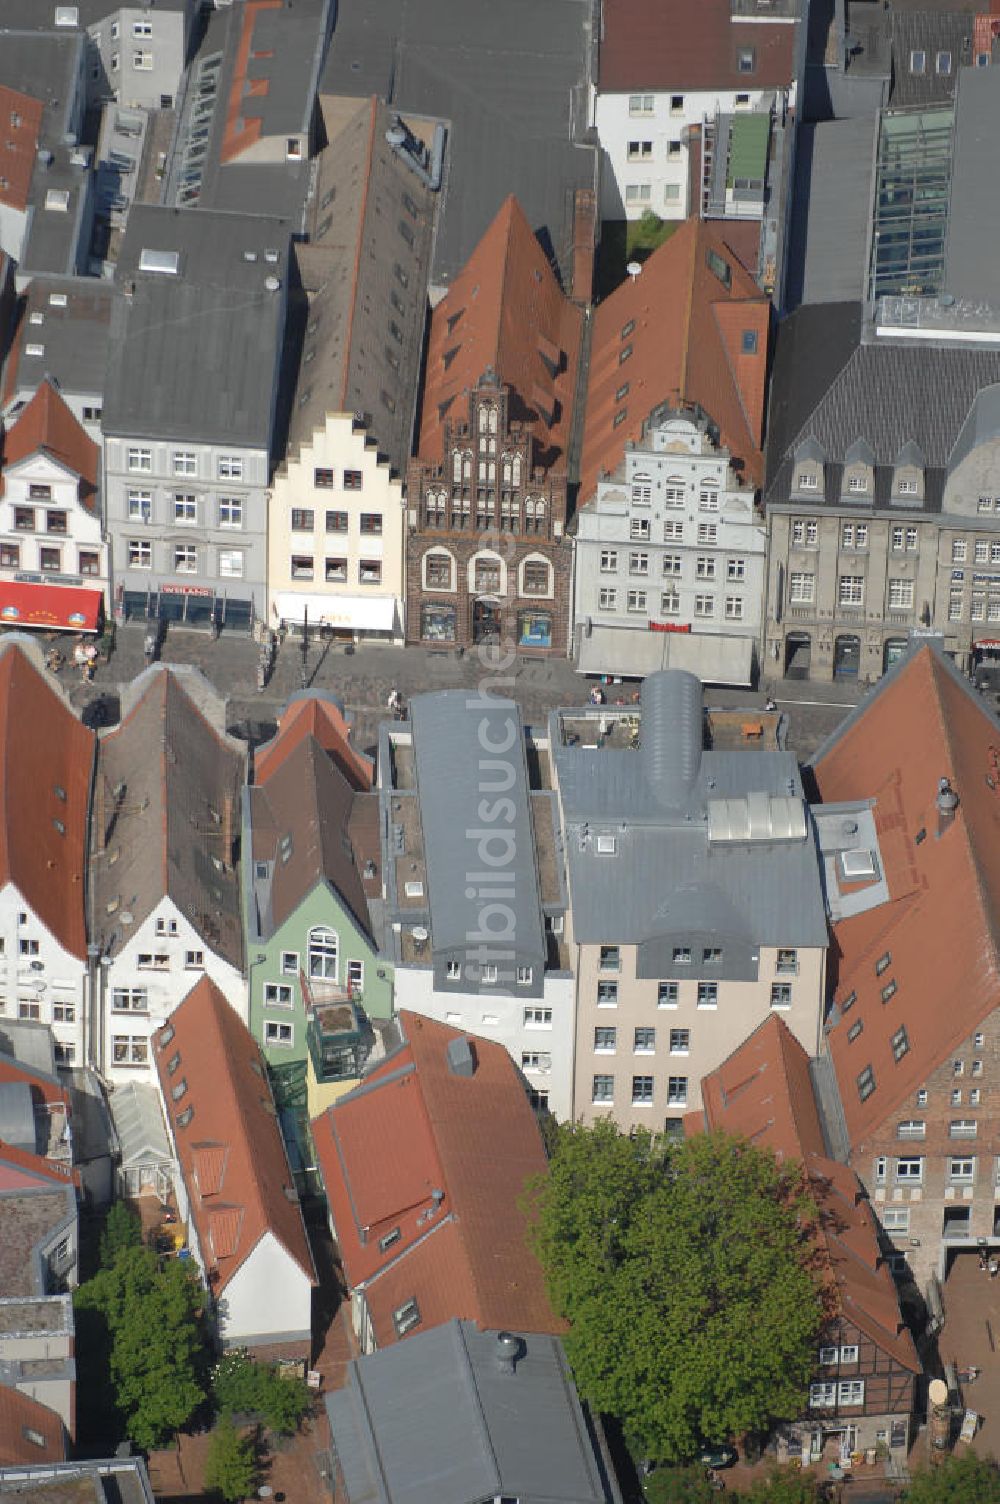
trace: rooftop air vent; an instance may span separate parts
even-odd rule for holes
[[[501,1372],[507,1375],[514,1375],[517,1361],[523,1354],[523,1344],[520,1338],[508,1331],[501,1331],[496,1334],[494,1351],[497,1366]]]
[[[265,286],[266,290],[273,293],[278,291],[281,286],[281,281],[275,274],[269,274],[265,279]]]
[[[48,189],[45,196],[44,207],[48,211],[67,212],[69,207],[70,197],[69,191],[64,189]]]
[[[447,1062],[450,1073],[458,1077],[470,1078],[474,1075],[476,1067],[476,1058],[472,1044],[468,1037],[460,1036],[451,1040],[447,1047]]]

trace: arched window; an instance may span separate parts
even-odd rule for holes
[[[453,479],[460,482],[462,474],[462,452],[456,449],[453,453]]]
[[[453,556],[444,550],[431,550],[424,555],[424,589],[451,591],[453,587]]]
[[[522,473],[522,461],[520,455],[514,455],[512,468],[513,472],[513,484],[515,487],[520,486]]]
[[[337,934],[327,927],[317,927],[309,931],[308,942],[308,974],[310,978],[336,982],[338,977],[338,956],[339,944]]]
[[[489,404],[485,404],[479,408],[479,427],[480,433],[485,434],[490,431],[496,433],[496,425],[495,410]]]
[[[502,481],[505,486],[510,486],[512,477],[512,470],[511,459],[509,455],[504,455],[502,461]]]

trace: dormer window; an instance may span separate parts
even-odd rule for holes
[[[801,471],[797,478],[797,489],[804,491],[812,491],[818,489],[818,474],[814,471]]]
[[[856,472],[848,477],[848,491],[853,494],[866,494],[869,489],[869,481],[867,473],[861,472]]]

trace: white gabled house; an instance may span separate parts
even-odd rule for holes
[[[100,740],[91,825],[91,889],[92,937],[99,956],[100,1026],[94,1054],[111,1082],[144,1079],[152,1065],[150,1037],[203,977],[209,977],[243,1020],[247,1016],[237,858],[240,792],[246,764],[242,748],[224,733],[224,705],[198,671],[153,666],[127,691],[121,724]]]

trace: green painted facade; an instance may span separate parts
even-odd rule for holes
[[[305,1068],[309,1052],[309,1021],[302,993],[301,976],[312,977],[314,990],[328,1001],[351,1000],[372,1019],[390,1019],[394,1012],[394,981],[392,965],[377,950],[330,883],[320,881],[266,942],[253,941],[254,921],[248,913],[244,931],[248,938],[249,1018],[251,1031],[260,1043],[269,1066],[282,1076],[295,1077],[295,1066]],[[335,961],[331,953],[330,936],[335,937]]]

